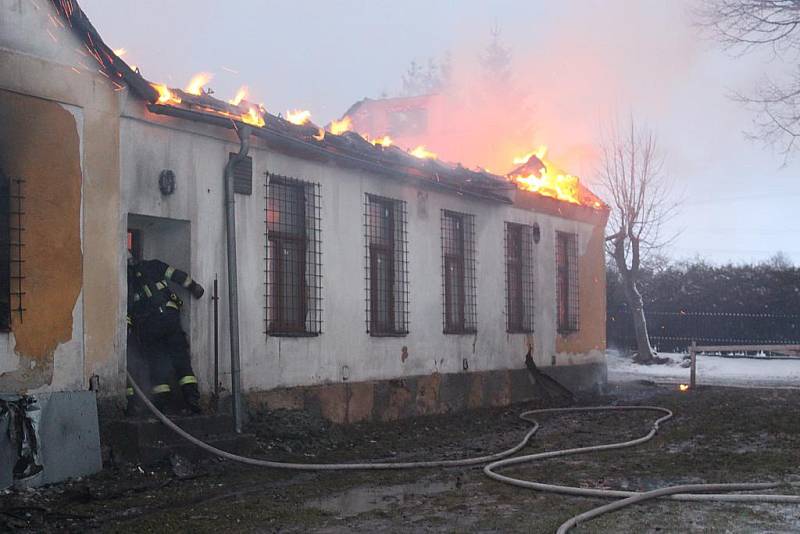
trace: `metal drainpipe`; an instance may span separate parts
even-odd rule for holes
[[[249,126],[242,125],[236,130],[240,141],[240,151],[227,162],[224,172],[226,217],[228,287],[230,339],[231,351],[231,387],[233,398],[233,414],[236,433],[242,433],[242,407],[238,312],[238,286],[236,240],[234,184],[234,167],[248,155],[251,130]]]

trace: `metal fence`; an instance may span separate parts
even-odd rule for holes
[[[692,342],[704,345],[730,344],[743,345],[791,345],[800,344],[800,314],[738,313],[682,310],[674,311],[657,311],[646,311],[645,315],[651,342],[657,350],[664,352],[684,352],[688,350]],[[628,309],[607,312],[607,337],[609,346],[622,349],[635,348],[636,344],[631,315]]]

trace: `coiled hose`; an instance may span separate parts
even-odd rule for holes
[[[532,425],[518,444],[506,450],[489,455],[453,460],[440,460],[408,462],[340,463],[298,463],[274,461],[245,457],[216,448],[187,433],[157,409],[128,372],[128,378],[136,394],[160,421],[183,438],[197,446],[217,456],[249,465],[281,469],[311,471],[361,470],[391,470],[442,467],[459,467],[486,464],[483,470],[486,475],[495,480],[523,488],[575,496],[610,498],[616,498],[620,500],[590,510],[571,518],[559,527],[557,534],[565,533],[574,526],[598,516],[637,503],[661,497],[684,501],[769,502],[774,503],[800,503],[800,495],[710,493],[773,489],[784,486],[794,486],[798,483],[769,482],[765,483],[696,484],[666,487],[646,492],[595,489],[549,484],[519,479],[497,473],[496,469],[548,458],[631,447],[648,441],[654,437],[662,423],[673,417],[672,412],[665,408],[653,406],[610,406],[537,409],[524,412],[519,416]],[[649,432],[642,437],[623,442],[560,450],[510,457],[525,447],[541,426],[532,416],[538,414],[555,414],[601,411],[652,411],[664,414],[654,422]]]

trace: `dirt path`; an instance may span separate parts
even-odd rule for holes
[[[92,478],[30,492],[10,493],[0,498],[0,527],[30,532],[103,530],[112,532],[219,531],[270,532],[553,532],[563,520],[602,502],[594,499],[572,498],[521,490],[489,480],[478,468],[367,473],[289,473],[211,461],[196,465],[187,479],[177,479],[168,465],[146,471],[135,466],[118,466]],[[545,461],[512,470],[519,477],[593,487],[649,489],[676,483],[703,482],[765,481],[800,475],[800,391],[704,388],[688,395],[653,385],[629,384],[613,389],[613,398],[593,398],[594,403],[657,404],[674,410],[676,414],[654,440],[635,449]],[[515,416],[529,405],[390,423],[337,427],[304,413],[278,412],[265,416],[252,425],[261,438],[258,456],[309,462],[389,459],[458,458],[504,449],[519,440],[528,426]],[[627,509],[579,528],[577,532],[661,532],[752,531],[795,532],[800,531],[800,506],[658,502]],[[528,449],[535,451],[617,441],[645,433],[653,417],[646,414],[595,414],[541,417],[542,428]]]

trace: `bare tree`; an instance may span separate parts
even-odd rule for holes
[[[505,84],[510,81],[513,58],[511,50],[503,44],[501,37],[501,31],[500,26],[496,25],[490,30],[491,40],[484,50],[479,58],[486,79],[494,83]]]
[[[678,204],[674,199],[672,182],[662,171],[662,159],[659,153],[655,134],[647,128],[639,128],[632,117],[626,127],[615,127],[601,145],[600,173],[611,212],[608,224],[610,234],[606,238],[606,248],[620,274],[626,300],[630,308],[636,337],[637,349],[636,361],[644,364],[661,363],[666,360],[657,358],[650,342],[644,311],[643,299],[638,287],[641,267],[648,256],[653,257],[671,240],[663,235],[664,224],[676,211]]]
[[[800,55],[800,0],[705,0],[698,12],[698,20],[729,48],[745,53],[757,49],[768,48],[778,56],[785,57],[793,66]],[[786,81],[777,82],[766,77],[751,95],[741,95],[736,98],[757,111],[754,136],[768,143],[780,146],[786,157],[796,148],[795,144],[800,134],[800,72],[793,67]]]
[[[419,64],[416,60],[412,60],[406,72],[402,76],[402,85],[401,96],[416,96],[441,92],[451,83],[452,67],[452,60],[449,52],[444,54],[443,58],[439,61],[431,57],[428,58],[426,66]]]

